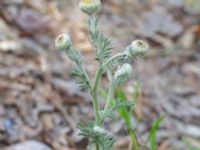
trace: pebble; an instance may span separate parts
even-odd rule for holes
[[[46,145],[38,141],[33,140],[29,140],[31,141],[28,141],[21,143],[10,146],[4,149],[5,150],[53,150]]]

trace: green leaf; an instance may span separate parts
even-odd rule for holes
[[[115,114],[114,114],[112,109],[110,109],[106,111],[102,111],[101,114],[101,120],[102,122],[106,119],[108,118],[113,119],[115,118]]]
[[[124,100],[125,101],[123,101],[119,99],[118,100],[114,100],[112,105],[111,108],[112,109],[114,110],[115,109],[125,108],[128,109],[132,108],[134,104],[135,103]]]
[[[95,144],[100,145],[101,150],[107,150],[111,149],[115,141],[110,134],[111,133],[109,133],[103,129],[99,127],[95,127],[93,123],[90,122],[87,126],[84,126],[84,125],[80,123],[78,125],[78,129],[79,127],[80,131],[79,135],[83,136],[89,139],[91,144]]]
[[[105,120],[107,118],[114,119],[115,115],[114,114],[114,110],[117,110],[125,108],[128,109],[134,105],[133,103],[126,101],[114,100],[113,99],[110,107],[109,110],[108,109],[105,113],[104,110],[101,114],[102,118],[102,120]]]
[[[137,138],[134,131],[132,129],[128,128],[128,131],[129,135],[131,138],[133,144],[134,150],[139,150],[138,144],[139,146],[137,139]]]
[[[84,90],[88,90],[90,87],[89,83],[84,73],[84,71],[81,66],[76,66],[72,68],[71,68],[69,72],[71,76],[76,77],[80,80],[77,82],[80,88]]]
[[[66,54],[69,58],[71,60],[76,63],[76,64],[80,66],[83,62],[81,55],[79,51],[79,50],[76,49],[72,47],[71,46]]]
[[[132,141],[134,150],[139,150],[139,142],[138,144],[137,138],[134,131],[132,129],[132,125],[131,121],[133,108],[133,105],[129,105],[128,107],[123,107],[118,109],[118,111],[120,115],[124,121],[127,127],[128,132],[130,137]],[[119,88],[117,92],[116,97],[120,99],[122,101],[120,102],[125,102],[126,98],[125,92],[121,89]],[[134,97],[133,100],[134,103],[136,98],[136,97]]]
[[[111,51],[114,48],[110,47],[110,44],[111,40],[103,35],[103,34],[98,31],[97,26],[98,20],[96,18],[92,17],[89,20],[89,28],[91,36],[91,42],[93,46],[94,46],[96,50],[96,54],[97,58],[96,59],[101,63],[103,63],[103,61],[110,57]]]
[[[126,107],[120,108],[117,110],[122,118],[125,122],[128,128],[132,128],[131,121],[132,110],[131,112],[133,105],[130,106],[132,107]],[[126,96],[124,92],[120,87],[116,92],[116,96],[121,103],[126,102]]]
[[[69,69],[69,74],[73,77],[77,77],[82,78],[83,76],[82,68],[81,70],[80,67],[74,66],[73,67]]]
[[[165,117],[166,116],[161,116],[159,117],[155,120],[154,121],[152,125],[152,127],[150,131],[148,136],[147,141],[150,141],[150,148],[151,150],[155,150],[157,145],[155,144],[157,144],[156,141],[156,132],[160,124],[163,120]]]

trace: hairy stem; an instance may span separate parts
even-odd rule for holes
[[[109,86],[109,89],[107,98],[106,103],[104,109],[103,113],[104,112],[107,112],[108,110],[112,99],[114,87],[113,86],[112,80]]]
[[[114,60],[116,60],[116,59],[121,57],[125,55],[122,53],[117,53],[117,54],[111,57],[104,63],[103,63],[102,67],[103,65],[103,69],[105,67]]]
[[[98,90],[97,92],[98,88],[99,80],[100,80],[102,72],[101,66],[99,64],[99,66],[96,73],[94,83],[94,85],[92,89],[92,94],[91,92],[93,99],[93,106],[95,113],[95,119],[97,127],[99,125],[100,125],[101,120],[100,111],[98,100]],[[99,150],[100,146],[99,148],[99,144],[96,144],[96,150]]]
[[[98,86],[99,82],[102,72],[101,66],[99,64],[99,66],[96,73],[93,87],[91,93],[93,100],[93,104],[95,113],[96,125],[99,125],[101,120],[100,113],[99,114],[100,110],[98,102],[98,93],[97,89],[98,91]]]
[[[85,77],[88,83],[90,88],[91,88],[91,86],[90,79],[86,70],[83,65],[81,67]]]
[[[99,61],[99,65],[97,70],[96,73],[94,81],[94,84],[92,88],[91,89],[91,93],[93,100],[93,107],[95,114],[95,122],[97,126],[99,126],[101,121],[100,110],[98,100],[98,87],[99,81],[101,77],[103,69],[102,71],[102,67],[101,64]],[[94,15],[91,15],[89,19],[91,24],[90,25],[89,27],[91,31],[91,34],[95,34],[96,30],[96,20]],[[94,145],[96,146],[96,150],[100,150],[100,145],[98,144]]]

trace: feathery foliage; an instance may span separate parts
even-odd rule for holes
[[[96,60],[98,61],[102,64],[104,61],[105,60],[110,57],[112,48],[110,45],[111,40],[110,39],[105,37],[102,33],[99,32],[97,28],[98,20],[94,17],[90,17],[89,21],[87,22],[89,22],[89,26],[91,38],[91,42],[92,44],[95,48],[96,56],[97,56]]]
[[[67,55],[70,60],[74,62],[75,66],[70,72],[73,76],[78,78],[78,83],[81,88],[87,90],[91,94],[94,113],[95,113],[95,122],[89,122],[87,125],[79,124],[78,127],[80,130],[80,135],[88,138],[90,143],[91,147],[95,146],[95,150],[107,150],[112,149],[113,145],[115,141],[112,136],[108,131],[104,129],[104,123],[107,117],[113,119],[114,115],[114,111],[117,110],[126,124],[131,138],[136,148],[137,148],[137,140],[135,134],[132,130],[131,117],[133,106],[133,102],[126,101],[125,93],[117,96],[119,97],[114,97],[114,92],[117,86],[122,84],[130,77],[132,70],[130,63],[131,58],[141,56],[147,50],[148,46],[144,41],[138,40],[133,42],[123,50],[114,55],[110,55],[112,54],[111,40],[102,34],[98,29],[98,20],[95,16],[95,13],[100,10],[101,6],[101,0],[82,0],[79,4],[80,9],[89,16],[88,22],[89,32],[91,37],[90,41],[94,48],[96,58],[98,65],[95,76],[93,80],[91,80],[84,66],[84,62],[81,55],[80,51],[74,48],[72,44],[70,36],[67,34],[63,34],[58,37],[55,42],[57,49],[62,51]],[[106,100],[103,109],[99,105],[99,82],[104,72],[108,78],[108,92],[106,92],[105,97]]]
[[[80,135],[87,137],[90,141],[90,144],[99,144],[101,148],[100,150],[107,150],[111,149],[115,141],[111,135],[112,134],[110,134],[102,128],[100,127],[95,126],[92,122],[89,122],[87,126],[82,125],[84,124],[79,124],[78,127],[80,130],[79,136]]]

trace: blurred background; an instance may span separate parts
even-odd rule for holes
[[[96,68],[92,48],[88,41],[87,16],[80,11],[78,7],[78,0],[1,0],[0,3],[0,150],[84,150],[88,140],[78,136],[78,131],[76,127],[77,122],[85,122],[94,117],[91,104],[91,99],[88,94],[80,90],[75,81],[69,74],[70,61],[54,48],[54,40],[57,35],[63,33],[69,33],[72,37],[73,42],[76,47],[80,49],[84,56],[87,69],[92,77]],[[141,86],[139,97],[135,105],[135,110],[133,114],[133,123],[137,130],[138,138],[141,142],[145,139],[154,119],[161,115],[166,115],[165,119],[161,124],[157,133],[157,137],[159,145],[158,150],[188,150],[187,144],[200,148],[200,0],[103,0],[103,9],[97,14],[100,18],[100,30],[104,32],[106,36],[111,36],[114,49],[113,53],[117,52],[128,45],[132,40],[140,38],[146,40],[150,46],[150,55],[142,59],[133,60],[133,73],[131,79],[125,86],[126,93],[130,99],[135,84],[139,81]],[[130,142],[123,121],[115,117],[115,121],[108,121],[107,129],[114,134],[117,141],[115,145],[115,150],[127,150]]]

